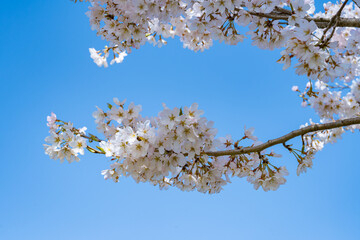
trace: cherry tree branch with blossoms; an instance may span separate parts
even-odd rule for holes
[[[312,124],[309,126],[304,126],[301,128],[293,131],[285,135],[275,139],[269,140],[265,143],[254,146],[247,147],[238,149],[221,151],[211,152],[204,153],[209,156],[217,156],[236,155],[254,152],[259,152],[278,144],[284,144],[288,141],[299,136],[303,136],[308,133],[317,132],[323,130],[327,130],[342,127],[358,124],[360,124],[360,117],[355,117],[353,118],[337,120],[333,122],[326,123],[320,124]]]
[[[102,171],[105,179],[111,179],[117,183],[120,176],[130,176],[138,182],[149,182],[162,188],[174,186],[187,191],[196,189],[201,192],[218,193],[226,183],[230,182],[230,177],[245,177],[257,189],[261,186],[265,191],[274,190],[286,182],[284,176],[288,175],[287,167],[277,167],[272,159],[281,156],[274,152],[266,153],[267,148],[282,143],[295,157],[299,163],[297,171],[298,175],[312,166],[312,161],[315,153],[323,148],[324,144],[335,141],[345,131],[343,127],[350,126],[345,130],[354,130],[360,127],[360,116],[321,124],[312,124],[301,128],[279,138],[261,144],[253,134],[254,128],[244,129],[244,135],[240,140],[234,141],[229,134],[224,138],[215,138],[217,130],[213,128],[213,123],[202,116],[203,112],[195,103],[190,107],[169,109],[164,104],[164,110],[159,113],[157,117],[145,118],[140,115],[141,107],[130,103],[126,110],[125,101],[121,102],[115,98],[114,105],[108,104],[108,112],[99,108],[93,115],[99,131],[105,136],[105,141],[92,134],[86,134],[86,127],[76,129],[72,123],[59,120],[53,112],[48,118],[48,125],[50,129],[50,136],[46,138],[45,151],[52,159],[66,160],[70,163],[79,160],[78,154],[83,155],[86,148],[90,153],[102,154],[111,159],[112,163],[109,169]],[[302,136],[302,150],[295,149],[285,143],[296,136]],[[254,141],[252,145],[248,147],[241,146],[244,140]],[[95,148],[89,145],[94,142],[100,143]]]
[[[288,22],[287,22],[289,18],[293,13],[292,11],[277,7],[275,7],[273,11],[269,13],[255,12],[248,11],[248,13],[254,16],[271,19],[274,20],[285,20],[284,24],[288,24]],[[340,16],[336,14],[331,18],[313,17],[307,16],[304,18],[308,21],[314,21],[318,28],[327,28],[332,25],[332,24],[334,20],[331,20],[336,16]],[[355,27],[359,28],[360,26],[360,19],[354,18],[343,18],[339,17],[338,21],[337,26],[342,27]],[[337,12],[341,13],[341,10]],[[342,5],[345,6],[345,4]]]
[[[232,177],[244,177],[257,188],[262,187],[265,191],[274,190],[286,182],[285,176],[289,174],[285,166],[277,166],[275,158],[281,156],[272,151],[267,153],[268,148],[281,143],[295,158],[298,163],[297,176],[312,167],[315,154],[328,143],[334,143],[346,132],[357,132],[360,128],[360,16],[359,0],[323,3],[324,11],[315,12],[315,5],[313,0],[171,0],[80,0],[91,3],[88,14],[92,28],[110,44],[101,51],[90,48],[90,56],[98,66],[108,67],[107,59],[112,53],[113,57],[110,64],[121,63],[129,53],[147,43],[160,47],[166,45],[168,38],[179,38],[185,48],[195,51],[202,51],[209,48],[217,41],[236,46],[246,38],[250,38],[253,45],[266,50],[281,49],[280,56],[277,62],[283,64],[284,70],[294,65],[296,74],[307,76],[308,80],[302,92],[298,86],[291,88],[300,97],[302,107],[312,107],[319,118],[319,123],[310,122],[284,136],[262,143],[258,142],[253,128],[245,129],[242,139],[234,140],[229,136],[216,138],[217,130],[213,128],[213,123],[202,116],[204,112],[195,104],[189,107],[169,109],[164,103],[164,108],[157,117],[145,118],[140,115],[141,106],[131,103],[125,108],[125,101],[121,102],[115,98],[113,104],[108,104],[108,111],[98,109],[93,115],[99,131],[104,137],[102,138],[86,133],[86,128],[75,128],[72,123],[59,120],[54,113],[47,118],[51,134],[46,138],[45,151],[51,158],[70,162],[79,161],[79,155],[84,155],[84,150],[110,158],[112,163],[107,170],[101,171],[105,178],[118,182],[120,176],[130,176],[138,182],[149,182],[162,188],[173,186],[186,191],[195,190],[206,193],[219,193]],[[302,143],[298,149],[287,144],[288,140],[301,136]]]

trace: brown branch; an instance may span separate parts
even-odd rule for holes
[[[273,12],[269,13],[263,13],[248,11],[251,15],[259,17],[269,18],[275,20],[283,20],[287,21],[289,17],[292,14],[291,11],[277,7]],[[338,19],[337,27],[351,27],[360,28],[360,19],[358,18],[345,18],[337,17]],[[330,18],[316,18],[308,16],[304,18],[309,21],[314,21],[319,28],[326,28],[331,24],[332,26],[335,20],[335,18],[334,17]]]
[[[336,19],[340,18],[341,13],[343,9],[348,1],[349,0],[345,0],[347,1],[344,1],[342,5],[335,15],[331,18],[329,24],[325,30],[324,29],[324,33],[323,37],[331,27],[335,24],[336,20]]]
[[[219,151],[213,152],[205,152],[206,155],[211,156],[217,156],[238,155],[248,153],[256,152],[260,152],[266,149],[275,145],[286,143],[287,141],[296,137],[301,136],[308,133],[337,128],[356,124],[360,124],[360,117],[355,117],[353,118],[338,120],[333,122],[321,124],[316,124],[299,129],[291,132],[285,135],[275,139],[270,140],[265,143],[256,146],[252,146],[239,149]]]
[[[338,11],[337,12],[330,20],[329,24],[328,25],[325,29],[321,38],[320,41],[321,44],[318,46],[322,47],[326,46],[332,37],[335,31],[337,25],[338,25],[342,10],[343,10],[348,1],[349,0],[345,0]],[[331,33],[326,39],[324,42],[324,38],[325,38],[327,32],[332,26],[333,28],[333,29]]]
[[[274,11],[277,12],[278,12],[290,15],[292,14],[292,11],[290,10],[285,9],[277,6],[275,6]]]

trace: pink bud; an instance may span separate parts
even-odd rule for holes
[[[292,89],[292,91],[297,92],[299,90],[298,86],[293,86]]]

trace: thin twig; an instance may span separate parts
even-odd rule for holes
[[[320,40],[320,45],[318,46],[322,47],[326,46],[328,42],[329,42],[333,35],[335,31],[337,25],[338,25],[342,10],[343,10],[348,1],[349,0],[345,0],[335,15],[331,18],[329,23],[327,27],[326,27]],[[324,42],[324,38],[325,38],[327,32],[332,26],[333,28],[333,29],[331,33],[326,39]]]
[[[84,138],[88,139],[92,141],[100,142],[103,141],[94,135],[90,134],[91,136],[90,137],[86,135],[81,133],[80,136]]]

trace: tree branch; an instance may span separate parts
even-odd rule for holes
[[[251,15],[255,16],[260,17],[270,18],[274,20],[285,20],[287,21],[289,16],[291,15],[291,12],[281,11],[281,13],[278,7],[275,12],[267,13],[261,13],[248,11]],[[360,28],[360,19],[358,18],[339,18],[338,21],[337,26],[340,27],[351,27]],[[333,18],[316,18],[308,16],[304,18],[309,21],[314,21],[319,28],[327,28],[331,22]]]
[[[326,46],[332,37],[335,31],[337,25],[338,25],[342,10],[343,10],[348,1],[349,0],[345,0],[338,11],[337,12],[330,20],[329,25],[326,27],[320,40],[321,44],[318,46],[322,47]],[[327,32],[332,26],[333,28],[333,29],[331,33],[326,39],[324,42],[324,38],[325,38]]]
[[[329,123],[320,124],[316,124],[299,129],[291,132],[285,135],[275,139],[270,140],[265,143],[255,146],[247,147],[239,149],[219,151],[213,152],[205,152],[206,155],[211,156],[220,156],[233,155],[237,155],[254,152],[259,152],[272,146],[280,144],[285,143],[289,140],[302,135],[312,132],[316,132],[318,131],[332,129],[356,124],[360,124],[360,117],[353,117],[355,118],[350,118],[336,121]]]

